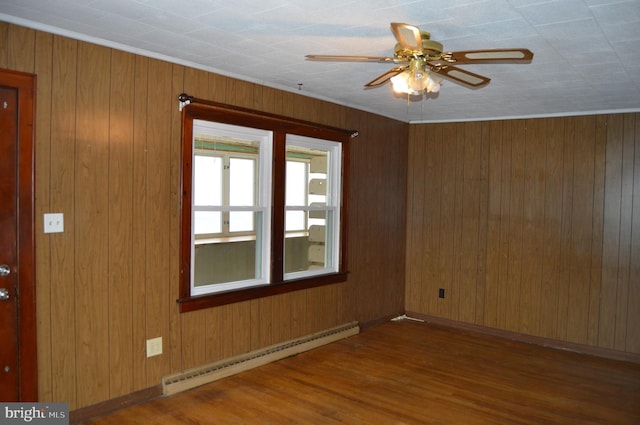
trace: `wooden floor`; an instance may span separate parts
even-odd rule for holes
[[[410,321],[386,323],[344,340],[167,398],[160,398],[86,423],[95,425],[150,424],[432,424],[466,425],[481,424],[561,424],[640,425],[640,365],[608,360]]]

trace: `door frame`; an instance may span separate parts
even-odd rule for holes
[[[18,89],[18,128],[17,189],[17,238],[16,242],[18,283],[18,361],[19,397],[21,401],[38,401],[37,345],[35,246],[35,153],[34,146],[35,139],[36,75],[10,70],[0,69],[0,85]]]

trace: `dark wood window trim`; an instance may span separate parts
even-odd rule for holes
[[[357,136],[357,132],[327,126],[200,99],[182,93],[178,99],[186,104],[182,111],[181,229],[180,270],[180,295],[178,301],[181,313],[206,308],[346,281],[347,277],[347,237],[349,157],[349,140]],[[272,206],[271,277],[270,284],[225,292],[196,296],[190,295],[191,253],[192,166],[191,161],[192,155],[193,119],[204,120],[272,131],[274,135],[273,157]],[[342,170],[340,262],[338,272],[296,280],[283,281],[283,238],[275,236],[284,234],[285,140],[286,134],[297,135],[340,142],[342,146]]]

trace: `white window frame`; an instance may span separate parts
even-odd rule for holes
[[[257,156],[257,172],[258,184],[256,190],[256,205],[244,207],[238,206],[221,206],[209,207],[205,210],[225,212],[238,211],[250,211],[262,216],[262,220],[256,220],[255,228],[256,236],[256,272],[257,278],[245,280],[195,286],[195,250],[196,240],[193,227],[195,208],[192,203],[191,230],[191,268],[190,285],[191,295],[196,296],[216,293],[270,284],[271,246],[271,216],[272,160],[273,132],[249,127],[244,127],[197,119],[193,119],[193,144],[198,134],[205,134],[247,140],[256,140],[260,145],[259,152]],[[196,149],[192,149],[192,164],[196,155]],[[192,184],[192,192],[195,188],[195,184]],[[192,169],[192,179],[194,178]]]
[[[327,217],[331,216],[332,222],[325,225],[332,231],[326,239],[330,239],[331,247],[325,250],[325,267],[312,270],[299,271],[288,273],[283,273],[283,280],[285,281],[308,278],[314,276],[339,272],[341,251],[340,253],[341,241],[340,236],[342,188],[342,144],[339,142],[291,134],[286,134],[285,150],[290,146],[296,146],[318,150],[323,150],[329,152],[327,176],[327,193],[326,206],[319,207],[315,206],[293,206],[285,205],[285,211],[327,211]]]

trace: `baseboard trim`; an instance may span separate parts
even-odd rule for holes
[[[352,322],[337,327],[279,344],[264,348],[206,365],[163,377],[162,390],[164,396],[175,394],[187,390],[248,370],[322,346],[359,333],[360,329],[357,322]]]
[[[376,319],[363,322],[360,323],[360,328],[361,332],[388,322],[399,316],[403,314],[403,312],[398,312],[393,314],[384,316]]]
[[[512,340],[557,349],[614,360],[640,364],[640,354],[629,353],[616,350],[557,340],[549,338],[534,336],[511,331],[494,328],[432,316],[426,315],[419,313],[407,311],[405,314],[409,317],[433,324],[454,328],[465,331],[473,332]]]
[[[162,385],[157,385],[152,387],[131,393],[126,395],[89,406],[78,409],[70,412],[69,425],[75,425],[80,424],[91,419],[103,416],[121,409],[145,402],[161,396],[162,394]]]

